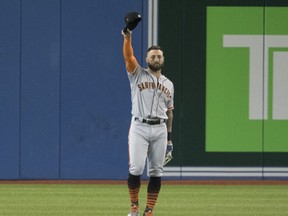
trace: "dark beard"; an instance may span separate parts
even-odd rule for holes
[[[151,71],[156,72],[162,69],[163,68],[163,64],[159,64],[155,65],[148,63],[148,67]]]

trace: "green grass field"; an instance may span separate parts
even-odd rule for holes
[[[77,216],[126,216],[129,209],[129,200],[126,185],[80,184],[0,184],[0,216],[7,216]],[[235,215],[240,216],[248,215],[253,216],[288,216],[288,185],[180,185],[163,185],[161,191],[156,207],[154,212],[155,216],[168,216],[172,215],[185,216],[231,216]],[[146,185],[143,183],[140,195],[140,204],[144,209],[146,194]]]

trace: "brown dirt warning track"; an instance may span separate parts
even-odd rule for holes
[[[163,180],[162,183],[164,185],[218,185],[288,185],[288,180]],[[122,184],[126,184],[126,180],[0,180],[0,184],[108,184],[113,185]],[[145,184],[148,181],[146,180],[141,181]]]

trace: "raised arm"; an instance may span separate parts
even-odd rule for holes
[[[126,65],[127,71],[131,74],[133,73],[138,65],[138,63],[134,55],[133,49],[132,46],[132,32],[128,30],[124,33],[122,30],[123,39],[124,37],[123,48],[123,54]]]

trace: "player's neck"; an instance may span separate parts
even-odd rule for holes
[[[158,78],[161,76],[161,69],[156,71],[153,71],[149,68],[148,67],[148,71],[154,75]]]

